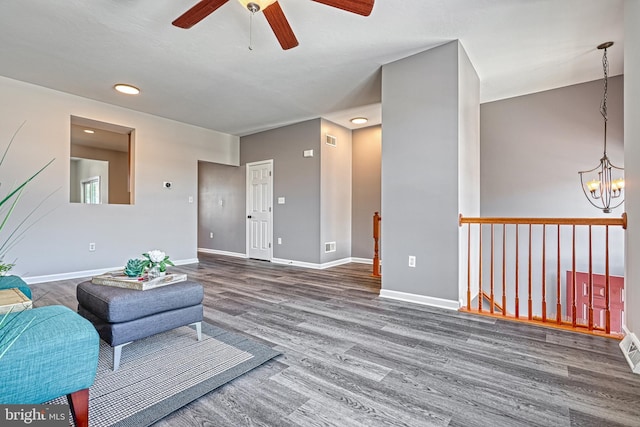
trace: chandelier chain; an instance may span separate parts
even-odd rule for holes
[[[607,50],[608,49],[604,48],[603,58],[602,61],[604,77],[603,82],[604,88],[604,92],[601,104],[600,110],[603,117],[606,123],[608,118],[607,113],[607,104],[608,84],[609,64],[607,56]]]

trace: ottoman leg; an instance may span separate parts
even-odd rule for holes
[[[112,370],[115,371],[119,368],[120,361],[121,357],[121,353],[122,347],[131,343],[132,342],[129,342],[113,347],[113,359]]]
[[[197,334],[198,341],[200,341],[202,340],[201,327],[201,322],[196,322],[191,324],[190,325],[190,326],[193,325],[195,326]]]

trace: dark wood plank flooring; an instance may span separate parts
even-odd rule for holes
[[[191,426],[491,426],[640,426],[640,376],[631,374],[615,340],[550,329],[378,298],[380,280],[370,277],[370,265],[352,264],[319,271],[237,258],[200,254],[200,263],[175,268],[205,285],[205,321],[263,342],[283,352],[281,356],[197,400],[157,423],[156,427]],[[76,309],[75,286],[81,279],[33,285],[35,305],[63,304]]]

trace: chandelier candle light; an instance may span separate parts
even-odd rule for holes
[[[607,100],[609,64],[607,58],[607,49],[613,45],[613,42],[605,42],[596,47],[604,51],[602,60],[604,75],[604,93],[600,110],[604,120],[604,152],[603,156],[600,160],[600,164],[593,169],[579,172],[582,188],[585,195],[591,204],[605,213],[609,213],[624,202],[623,192],[624,188],[623,168],[618,167],[612,164],[607,155]],[[621,199],[613,207],[611,204],[614,199]],[[618,171],[619,176],[614,178],[612,171]],[[589,176],[593,177],[589,181]]]

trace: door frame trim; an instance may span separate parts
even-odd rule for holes
[[[249,173],[250,167],[266,163],[270,165],[271,174],[269,178],[270,193],[270,205],[271,211],[269,217],[269,237],[268,235],[269,243],[269,261],[273,260],[273,225],[274,211],[273,207],[274,193],[273,179],[275,174],[274,167],[274,159],[269,159],[260,161],[250,162],[245,164],[245,224],[245,253],[247,258],[249,258],[250,248],[250,224],[246,217],[249,215],[249,195],[250,177]]]

